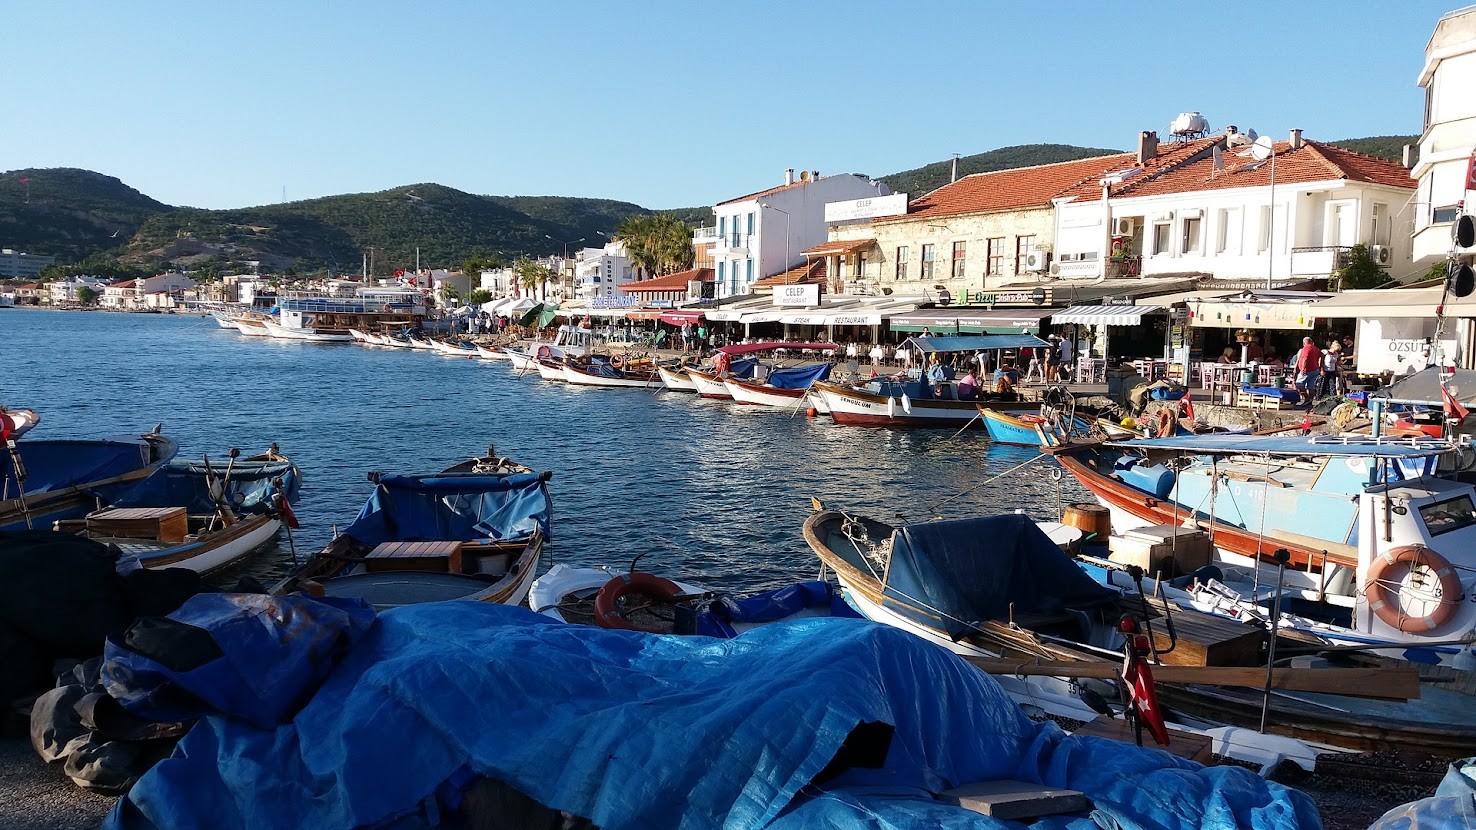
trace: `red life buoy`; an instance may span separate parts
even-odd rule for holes
[[[1397,547],[1382,554],[1371,563],[1363,591],[1372,612],[1384,623],[1402,632],[1411,633],[1430,633],[1449,622],[1456,612],[1461,600],[1462,588],[1458,575],[1446,559],[1425,545],[1416,544]],[[1399,603],[1404,581],[1416,567],[1424,567],[1433,573],[1439,582],[1435,609],[1431,613],[1420,616],[1410,616]],[[1386,575],[1391,569],[1400,564],[1407,566],[1397,580]]]
[[[1190,421],[1195,421],[1195,414],[1191,400],[1187,392],[1185,396],[1179,400],[1181,417]]]
[[[651,633],[670,633],[667,629],[639,625],[629,620],[616,608],[619,599],[633,595],[649,596],[655,603],[668,603],[682,593],[681,588],[671,581],[645,572],[633,572],[612,578],[600,589],[595,600],[595,622],[600,628],[639,631]]]
[[[552,358],[552,351],[550,347],[546,345],[543,345],[538,348],[537,357],[542,358]]]

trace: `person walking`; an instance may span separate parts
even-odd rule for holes
[[[1043,383],[1046,379],[1046,373],[1040,355],[1040,349],[1031,348],[1026,350],[1029,356],[1029,361],[1024,379],[1024,383],[1030,383],[1038,376]]]
[[[685,320],[681,327],[681,336],[684,353],[690,352],[693,346],[693,338],[694,330],[691,320]]]
[[[1057,344],[1057,354],[1055,362],[1057,376],[1055,380],[1062,382],[1068,381],[1071,369],[1075,356],[1075,347],[1073,341],[1066,337],[1061,337]]]
[[[1296,386],[1307,398],[1306,404],[1310,407],[1312,399],[1318,390],[1319,375],[1321,370],[1323,353],[1314,343],[1311,337],[1304,337],[1302,349],[1297,353],[1294,363],[1296,373]]]
[[[1333,340],[1321,357],[1319,392],[1318,397],[1341,394],[1342,390],[1341,375],[1341,346],[1337,340]]]

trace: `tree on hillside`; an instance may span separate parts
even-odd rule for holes
[[[455,288],[449,285],[443,285],[439,291],[439,295],[442,300],[448,304],[454,303],[458,298],[458,293]]]
[[[490,290],[478,288],[471,291],[467,298],[467,304],[474,306],[480,306],[492,300],[494,296]]]
[[[525,257],[518,260],[514,266],[517,282],[524,290],[524,296],[531,296],[533,292],[541,287],[543,291],[542,299],[546,299],[546,285],[551,276],[548,269],[532,259]]]
[[[81,286],[76,291],[76,298],[79,304],[86,306],[92,305],[96,302],[98,295],[96,290],[89,286]]]
[[[665,275],[689,269],[694,259],[690,229],[676,217],[660,215],[645,215],[632,218],[618,226],[616,236],[625,243],[627,259],[642,278]]]
[[[1377,288],[1390,282],[1389,274],[1375,261],[1366,245],[1358,244],[1350,249],[1346,263],[1338,272],[1340,290]]]
[[[473,256],[464,261],[461,269],[464,274],[473,275],[488,270],[492,270],[503,267],[504,263],[499,259],[495,257]]]

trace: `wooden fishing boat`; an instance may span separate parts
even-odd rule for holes
[[[468,461],[441,473],[425,476],[370,475],[376,489],[355,520],[319,553],[273,588],[276,593],[302,591],[320,595],[358,597],[381,609],[422,602],[465,600],[518,604],[527,596],[547,536],[552,503],[546,485],[552,473],[462,472]],[[524,469],[507,459],[473,459],[471,466]]]
[[[1038,414],[1026,413],[1010,413],[979,405],[977,411],[992,442],[998,444],[1033,447],[1058,445],[1071,435],[1084,436],[1090,428],[1090,424],[1085,418],[1073,417],[1067,422],[1063,416],[1049,418]]]
[[[431,340],[432,348],[440,355],[455,357],[477,357],[476,347],[465,341],[451,342],[444,340]]]
[[[80,518],[100,504],[106,505],[175,456],[178,443],[156,430],[134,437],[95,440],[75,439],[26,439],[9,444],[0,442],[0,530],[47,529],[57,520]]]
[[[1264,627],[1172,608],[1172,627],[1164,617],[1168,604],[1102,586],[1063,554],[1023,516],[1000,516],[897,527],[833,510],[819,510],[805,522],[804,537],[825,566],[835,573],[851,603],[867,618],[911,631],[938,645],[994,668],[1002,685],[1023,704],[1075,719],[1090,720],[1101,710],[1081,698],[1082,678],[1113,677],[1122,660],[1120,618],[1130,614],[1146,627],[1162,669],[1155,689],[1170,726],[1211,733],[1228,726],[1258,727],[1261,705],[1267,706],[1269,735],[1237,730],[1232,750],[1252,750],[1260,756],[1312,751],[1276,742],[1276,735],[1354,751],[1395,747],[1444,755],[1466,755],[1476,748],[1476,709],[1446,682],[1420,684],[1421,671],[1411,666],[1388,668],[1351,659],[1347,667],[1276,670],[1270,694],[1262,687],[1266,673],[1262,648],[1268,639]],[[1020,667],[1037,660],[1050,662],[1039,674],[998,668],[1006,663]]]
[[[1039,404],[1017,400],[959,400],[913,397],[908,390],[921,393],[923,384],[877,379],[858,387],[817,381],[812,388],[835,423],[843,425],[903,428],[983,428],[978,415],[979,407],[984,406],[997,411],[1030,413],[1038,410]]]
[[[297,527],[290,505],[296,498],[301,476],[296,466],[273,445],[267,452],[239,460],[233,455],[226,462],[212,464],[207,456],[201,461],[174,459],[114,501],[111,506],[88,514],[84,519],[56,522],[57,529],[112,544],[147,568],[184,568],[205,574],[233,566],[273,541],[284,523]]]
[[[724,384],[735,402],[741,405],[759,406],[794,411],[808,398],[810,388],[816,381],[828,377],[834,366],[830,362],[771,371],[763,383],[732,377],[724,377]]]
[[[721,378],[713,371],[689,366],[686,370],[687,376],[691,381],[697,393],[700,397],[712,399],[732,399],[731,393]]]
[[[666,389],[671,391],[697,393],[696,383],[688,376],[686,365],[657,365],[657,371]]]
[[[485,360],[494,361],[510,361],[510,355],[499,347],[494,345],[482,344],[478,344],[474,347],[478,357]]]
[[[588,362],[566,359],[563,365],[565,380],[572,385],[585,386],[639,388],[650,388],[660,383],[660,376],[651,361],[622,361],[618,358],[613,358],[608,362]]]
[[[499,456],[496,452],[495,445],[489,444],[485,455],[468,459],[446,468],[442,474],[508,475],[535,473],[532,469],[506,456]]]
[[[534,367],[543,380],[553,382],[566,382],[568,378],[565,365],[562,360],[551,358],[540,358],[534,362]]]
[[[269,318],[265,315],[248,314],[235,317],[232,321],[237,330],[243,335],[257,337],[271,337],[271,333],[266,327],[266,323]]]

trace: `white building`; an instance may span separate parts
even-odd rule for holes
[[[575,295],[580,299],[588,300],[617,298],[625,296],[621,286],[634,281],[636,277],[628,260],[624,243],[618,240],[614,240],[599,248],[584,248],[574,255]]]
[[[1459,212],[1457,204],[1466,199],[1467,212],[1471,212],[1470,199],[1476,183],[1468,181],[1470,159],[1476,146],[1476,5],[1449,13],[1440,19],[1425,49],[1425,62],[1416,83],[1425,90],[1423,129],[1419,144],[1419,157],[1410,175],[1419,183],[1414,208],[1414,258],[1428,264],[1449,254],[1451,240],[1450,226]]]
[[[185,274],[171,272],[141,279],[124,281],[103,287],[100,303],[104,308],[119,310],[136,311],[173,308],[177,305],[176,299],[187,290],[195,290],[197,283]]]
[[[693,243],[700,248],[710,246],[716,275],[716,294],[719,298],[750,293],[751,286],[760,279],[783,273],[805,261],[802,251],[826,240],[825,204],[891,194],[886,185],[859,174],[841,174],[822,178],[818,172],[804,171],[796,178],[793,169],[788,169],[782,185],[722,202],[714,206],[715,226],[696,229]]]
[[[0,279],[28,279],[36,277],[42,269],[55,263],[55,257],[29,254],[5,248],[0,250]]]
[[[79,302],[77,294],[80,289],[84,287],[92,289],[99,298],[102,293],[102,281],[95,277],[89,276],[78,276],[51,281],[46,285],[49,295],[49,300],[52,305],[61,305]]]
[[[1246,156],[1250,140],[1237,132],[1159,145],[1156,133],[1142,133],[1138,153],[1126,164],[1067,191],[1056,199],[1055,259],[1050,272],[1064,279],[1099,279],[1116,276],[1199,276],[1269,287],[1327,278],[1344,264],[1350,246],[1364,244],[1393,279],[1405,280],[1423,271],[1414,267],[1409,238],[1413,223],[1406,207],[1413,193],[1407,171],[1400,165],[1303,138],[1300,130],[1291,130],[1289,140],[1275,143],[1273,185],[1271,157],[1260,161]]]

